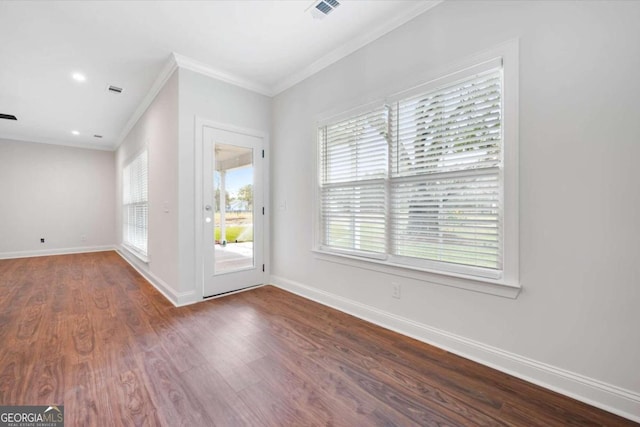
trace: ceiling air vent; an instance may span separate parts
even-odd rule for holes
[[[115,94],[119,94],[122,93],[123,89],[122,88],[111,85],[109,85],[107,89],[109,93],[110,92]]]
[[[15,120],[17,120],[16,116],[8,114],[0,114],[0,119]]]
[[[339,0],[321,0],[313,3],[311,9],[311,13],[314,18],[318,19],[322,19],[340,5]]]

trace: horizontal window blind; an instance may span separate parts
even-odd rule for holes
[[[133,159],[123,170],[123,243],[135,251],[145,256],[147,255],[148,226],[148,166],[147,151],[145,150]]]
[[[329,250],[361,252],[380,255],[393,263],[441,268],[452,271],[471,268],[479,275],[484,271],[498,271],[502,269],[503,235],[503,188],[502,69],[497,68],[412,95],[386,106],[319,128],[320,206],[321,247]]]
[[[321,156],[321,184],[365,180],[375,178],[383,178],[387,177],[388,161],[388,111],[386,107],[382,107],[373,111],[356,116],[347,120],[320,128]]]
[[[495,70],[396,103],[391,111],[393,135],[391,183],[391,217],[392,255],[412,257],[442,262],[495,269],[501,269],[500,223],[502,142],[501,123],[502,108],[501,97],[501,71]]]
[[[501,163],[501,71],[496,71],[451,85],[427,94],[417,96],[398,102],[392,110],[394,141],[392,153],[392,176],[407,176],[417,174],[439,173],[497,166]]]
[[[384,107],[377,109],[319,129],[320,153],[320,194],[322,233],[321,245],[344,250],[368,253],[384,253],[386,249],[385,180],[388,168],[388,110]]]
[[[354,185],[324,186],[321,201],[323,206],[321,214],[324,219],[325,235],[324,245],[340,249],[376,253],[384,253],[386,248],[385,225],[385,193],[384,182],[369,182],[362,185]]]
[[[418,180],[393,180],[391,191],[392,196],[391,209],[393,245],[392,254],[407,257],[496,269],[500,267],[499,212],[497,201],[500,196],[500,184],[497,170],[490,170],[483,173],[469,176],[441,177],[422,177]]]

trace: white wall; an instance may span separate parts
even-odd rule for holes
[[[202,289],[198,288],[199,282],[196,276],[202,272],[196,271],[196,256],[195,252],[196,238],[201,238],[195,234],[195,180],[200,178],[195,176],[196,161],[202,162],[202,158],[196,159],[196,145],[203,142],[195,140],[195,125],[196,117],[235,127],[254,130],[268,134],[270,129],[271,111],[271,98],[185,69],[179,69],[179,114],[180,120],[179,167],[179,203],[180,207],[179,230],[179,255],[181,291],[183,303],[202,299]]]
[[[282,286],[388,324],[440,344],[449,342],[452,349],[602,406],[640,419],[640,342],[637,329],[640,324],[640,245],[640,167],[639,78],[640,2],[515,2],[456,1],[444,3],[274,98],[271,168],[273,219],[271,247],[273,282]],[[516,37],[520,39],[520,273],[523,292],[513,300],[318,260],[312,252],[312,197],[314,185],[314,120],[323,112],[344,110],[421,83],[427,75],[442,67]],[[391,281],[402,284],[402,299],[391,299]],[[286,210],[277,209],[286,201]]]
[[[171,299],[175,301],[180,288],[178,273],[178,163],[178,73],[174,72],[126,137],[116,152],[116,189],[117,243],[122,244],[122,168],[146,146],[148,151],[149,187],[148,264],[144,263],[124,249],[120,250],[142,273],[146,275]]]
[[[112,246],[115,242],[114,222],[114,154],[110,152],[0,139],[0,258],[89,250]],[[45,238],[45,243],[40,243],[40,238]]]
[[[195,184],[196,146],[202,141],[196,141],[195,122],[198,117],[233,126],[257,130],[268,133],[271,114],[271,98],[180,68],[174,72],[126,137],[116,152],[117,205],[117,230],[121,229],[121,177],[123,165],[147,144],[149,155],[149,212],[148,263],[144,263],[124,249],[120,251],[153,283],[173,302],[180,305],[201,300],[202,292],[195,268],[196,264]],[[118,231],[118,243],[122,242],[120,230]]]

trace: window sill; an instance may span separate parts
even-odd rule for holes
[[[136,251],[136,250],[124,243],[120,245],[122,246],[121,247],[126,250],[127,253],[132,255],[134,256],[144,263],[147,264],[149,263],[149,259],[148,256],[146,256]]]
[[[410,266],[390,263],[386,261],[371,259],[365,259],[349,255],[332,253],[320,250],[314,249],[315,258],[321,261],[330,262],[387,274],[399,276],[440,285],[447,286],[493,295],[512,299],[516,299],[521,290],[521,286],[507,283],[503,281],[466,276],[461,274],[433,271]]]

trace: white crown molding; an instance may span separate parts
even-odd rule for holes
[[[404,24],[425,12],[431,9],[445,0],[428,0],[430,1],[419,2],[417,6],[373,29],[353,39],[315,61],[301,70],[292,74],[288,77],[275,84],[272,89],[272,97],[288,89],[336,62]]]
[[[178,67],[185,69],[237,86],[263,95],[270,96],[274,95],[273,91],[267,86],[260,83],[249,80],[215,68],[209,65],[173,52],[172,56]]]
[[[267,96],[272,97],[293,86],[393,30],[444,1],[445,0],[428,0],[420,2],[414,7],[368,32],[364,33],[344,44],[300,70],[281,80],[274,85],[270,85],[255,81],[218,69],[197,60],[176,53],[172,53],[149,90],[128,120],[115,141],[111,143],[104,142],[95,144],[89,143],[64,141],[47,138],[29,139],[23,136],[7,135],[0,135],[0,138],[97,150],[110,151],[117,150],[123,141],[150,105],[176,69],[182,68]]]
[[[109,144],[105,145],[104,143],[99,144],[95,144],[62,140],[56,140],[48,138],[34,138],[32,139],[27,137],[16,135],[4,134],[0,135],[0,139],[5,140],[34,143],[52,145],[74,148],[108,151],[113,151],[113,147]]]
[[[417,6],[375,28],[371,31],[365,33],[325,55],[308,66],[272,86],[253,81],[213,67],[207,64],[177,53],[172,53],[147,94],[128,121],[124,127],[114,145],[105,149],[116,150],[155,98],[169,78],[177,68],[185,69],[267,96],[272,97],[302,81],[402,25],[439,4],[445,0],[429,0],[417,3]]]
[[[114,145],[103,149],[116,150],[152,102],[176,69],[180,68],[188,70],[267,96],[272,97],[291,87],[352,53],[434,7],[445,0],[429,0],[417,3],[417,6],[375,28],[371,31],[365,33],[325,55],[308,66],[272,86],[253,81],[213,67],[204,63],[177,53],[172,53],[147,94],[125,125]]]
[[[269,282],[277,287],[383,327],[413,338],[543,387],[640,423],[640,393],[623,388],[516,354],[393,314],[292,280],[272,275]]]
[[[122,130],[114,146],[105,148],[108,150],[116,150],[121,144],[132,129],[150,105],[177,68],[185,69],[228,83],[268,96],[272,96],[273,92],[263,85],[233,75],[216,69],[196,60],[187,57],[174,52],[172,53],[156,79],[150,89],[128,121]]]
[[[142,116],[177,68],[177,63],[173,54],[172,53],[148,92],[129,119],[120,133],[120,134],[114,145],[111,149],[116,150],[121,144],[140,118]]]

